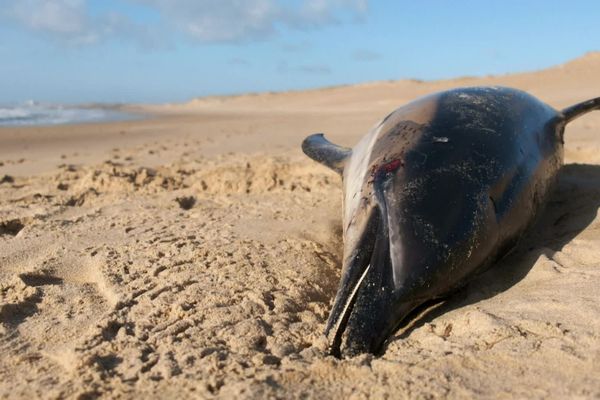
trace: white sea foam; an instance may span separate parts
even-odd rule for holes
[[[76,123],[95,122],[109,121],[130,119],[134,118],[132,115],[111,110],[96,108],[52,105],[41,104],[33,101],[29,101],[15,106],[0,106],[0,125],[9,125],[13,126],[24,125],[50,125]]]

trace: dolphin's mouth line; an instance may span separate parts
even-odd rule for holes
[[[337,357],[339,357],[342,337],[346,327],[356,299],[356,296],[362,283],[371,267],[371,263],[369,263],[356,283],[351,293],[346,301],[335,325],[333,328],[332,333],[330,333],[333,337],[330,343],[330,347],[331,353]]]

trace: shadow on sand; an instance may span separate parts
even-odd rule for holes
[[[527,275],[542,254],[550,258],[593,222],[600,206],[600,165],[576,164],[568,164],[561,169],[557,185],[540,217],[529,233],[524,236],[515,251],[469,283],[467,286],[450,296],[442,303],[433,308],[431,303],[415,311],[387,343],[407,338],[413,330],[452,310],[490,298],[509,289]]]

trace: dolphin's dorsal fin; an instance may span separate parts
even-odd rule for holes
[[[343,171],[345,163],[352,153],[351,149],[339,146],[332,143],[327,140],[322,133],[318,133],[309,136],[302,142],[302,150],[307,156],[341,174]]]
[[[565,119],[565,124],[573,120],[582,115],[594,110],[600,110],[600,97],[598,98],[592,99],[572,106],[562,110],[562,114],[564,115]]]

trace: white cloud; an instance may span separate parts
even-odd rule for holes
[[[170,26],[180,30],[194,38],[202,41],[215,42],[249,39],[270,34],[273,30],[272,22],[277,13],[277,4],[271,0],[132,0],[137,3],[147,5],[157,9],[163,18]]]
[[[87,24],[85,2],[82,0],[21,0],[14,2],[13,6],[8,8],[8,13],[27,27],[36,30],[53,32],[59,34],[71,35],[72,34],[80,34],[85,31]]]
[[[113,32],[118,24],[124,22],[115,15],[107,15],[100,18],[92,18],[88,13],[86,0],[19,0],[5,8],[3,14],[17,23],[30,30],[53,36],[75,44],[88,44],[96,42],[104,36]]]
[[[89,29],[90,25],[86,11],[86,5],[84,0],[22,0],[18,1],[14,1],[3,9],[2,14],[28,29],[34,31],[48,34],[75,42],[88,43],[96,40],[96,35]]]
[[[309,29],[339,22],[351,16],[359,17],[367,13],[367,0],[303,0],[293,3],[286,0],[124,0],[159,11],[160,22],[141,24],[124,15],[112,13],[92,17],[89,12],[89,0],[13,0],[4,13],[18,23],[31,30],[50,34],[77,43],[92,43],[112,35],[133,39],[143,42],[153,40],[149,32],[160,32],[163,38],[173,31],[181,32],[191,38],[203,42],[240,42],[254,40],[276,34],[281,27],[296,29]]]
[[[341,11],[348,11],[356,15],[365,13],[367,9],[367,0],[304,0],[295,6],[290,5],[288,1],[264,0],[130,0],[140,4],[144,4],[159,10],[166,20],[195,39],[206,42],[219,42],[246,41],[274,34],[278,25],[296,28],[316,27],[336,22],[335,14]]]
[[[96,43],[111,36],[135,40],[144,47],[153,47],[165,45],[165,40],[153,27],[135,22],[126,16],[115,12],[107,12],[103,14],[92,16],[89,11],[89,0],[10,0],[6,6],[0,10],[0,23],[2,18],[11,20],[21,26],[31,31],[43,34],[44,38],[58,39],[72,45],[87,45]]]

